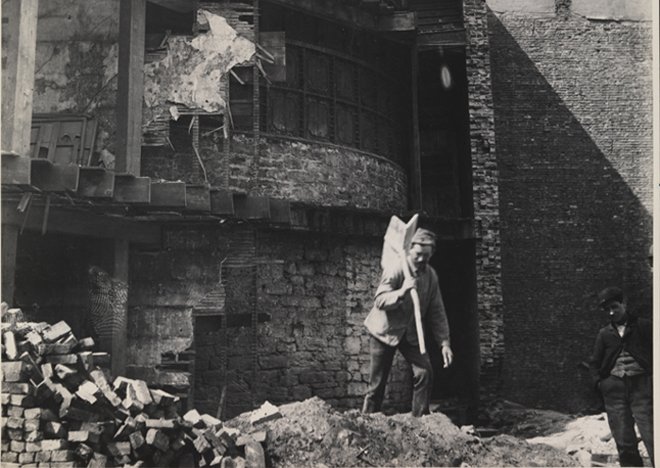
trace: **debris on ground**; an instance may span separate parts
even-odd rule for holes
[[[145,381],[119,376],[113,379],[108,368],[110,356],[106,353],[92,351],[95,343],[92,338],[77,339],[65,320],[55,324],[9,321],[2,322],[2,448],[1,459],[3,467],[98,468],[123,466],[190,467],[219,466],[225,468],[246,467],[265,468],[265,457],[262,444],[266,438],[264,432],[242,433],[227,427],[217,418],[191,410],[180,417],[180,398],[158,388],[150,388]],[[272,419],[277,411],[268,407],[268,417]],[[5,314],[15,318],[19,314]]]
[[[363,414],[358,410],[350,410],[342,413],[335,410],[327,403],[316,396],[307,400],[280,406],[281,418],[252,425],[250,421],[251,413],[245,413],[225,423],[226,427],[232,427],[242,432],[254,430],[257,426],[268,433],[265,445],[266,465],[278,468],[307,466],[330,467],[413,466],[581,466],[577,460],[564,452],[549,446],[537,444],[533,445],[521,439],[508,435],[480,438],[461,429],[442,413],[434,413],[416,419],[410,413],[387,416],[381,413]]]

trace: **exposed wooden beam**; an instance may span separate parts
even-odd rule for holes
[[[2,251],[1,258],[2,263],[1,266],[2,275],[1,290],[2,301],[6,302],[11,308],[13,305],[13,300],[15,284],[15,274],[17,245],[19,226],[6,226],[2,225],[1,239],[2,243],[0,247]]]
[[[44,159],[31,159],[31,180],[32,186],[42,191],[53,192],[77,191],[79,182],[79,167],[67,165],[55,165]]]
[[[118,172],[125,172],[136,176],[140,175],[142,119],[143,81],[145,38],[146,0],[120,0],[119,43],[117,109],[117,141],[115,167]]]
[[[412,139],[410,189],[410,208],[414,210],[418,210],[422,208],[421,160],[420,138],[419,131],[418,81],[419,67],[418,47],[415,43],[411,48],[411,90],[412,118]]]
[[[231,193],[227,191],[219,190],[210,190],[211,202],[211,212],[215,214],[226,215],[234,215],[235,211],[234,206],[233,197]]]
[[[78,189],[78,195],[91,198],[102,198],[111,199],[114,193],[115,177],[114,173],[99,167],[81,167]]]
[[[34,79],[38,9],[38,0],[3,0],[2,5],[2,41],[3,55],[2,78],[2,128],[1,132],[2,140],[1,146],[2,150],[16,153],[23,157],[29,157]]]
[[[197,211],[210,211],[211,207],[210,190],[204,186],[198,186],[186,185],[186,206],[188,210]]]
[[[65,207],[51,205],[48,216],[47,232],[111,239],[116,238],[126,239],[134,243],[157,244],[161,243],[161,231],[158,225],[96,214],[72,210]],[[8,226],[24,227],[24,229],[41,232],[43,225],[43,220],[46,215],[45,206],[33,202],[29,211],[23,212],[17,211],[17,201],[2,200],[2,231]]]
[[[31,189],[30,166],[30,159],[26,157],[23,157],[16,153],[7,153],[3,152],[1,156],[2,165],[1,166],[1,180],[3,185],[15,185],[23,189]],[[3,121],[3,129],[4,127],[4,119]]]
[[[184,208],[186,205],[186,186],[185,182],[177,181],[171,182],[160,182],[151,184],[151,205],[159,207],[175,207]]]
[[[239,194],[234,194],[233,198],[235,210],[235,216],[239,218],[248,219],[270,219],[271,215],[270,210],[270,201],[268,197],[262,197],[250,196]]]
[[[130,175],[122,174],[117,174],[115,177],[115,185],[114,189],[113,200],[119,203],[141,203],[146,204],[150,203],[151,191],[151,181],[149,177],[134,177]]]

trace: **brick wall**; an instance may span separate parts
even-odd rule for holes
[[[489,44],[487,30],[487,10],[484,2],[477,0],[464,0],[464,18],[467,34],[466,62],[468,81],[471,155],[472,161],[472,194],[475,225],[476,245],[477,304],[479,312],[479,331],[481,370],[480,382],[483,396],[488,397],[498,393],[501,386],[501,369],[504,350],[503,331],[503,318],[501,280],[499,191],[498,186],[499,174],[495,148],[496,144],[490,74]]]
[[[595,402],[585,370],[578,365],[590,355],[597,330],[607,322],[594,306],[595,293],[608,285],[619,285],[630,295],[629,306],[649,317],[652,298],[651,272],[646,259],[651,242],[652,179],[651,74],[651,24],[642,22],[591,21],[577,15],[533,17],[518,14],[489,14],[494,109],[498,152],[502,253],[502,287],[504,299],[504,396],[519,403],[576,412]]]
[[[209,181],[212,185],[238,191],[248,191],[252,194],[281,198],[322,206],[346,206],[392,212],[402,212],[407,206],[407,177],[399,166],[383,158],[338,147],[281,140],[262,137],[256,151],[254,139],[241,135],[234,135],[229,143],[230,149],[228,153],[221,154],[212,139],[203,140],[200,152],[208,173]]]
[[[155,252],[131,252],[128,360],[132,367],[147,372],[160,364],[162,355],[169,352],[182,352],[194,343],[196,356],[194,373],[195,409],[216,415],[222,391],[226,387],[224,415],[230,416],[249,410],[266,400],[279,404],[318,396],[339,408],[359,408],[365,391],[369,369],[368,336],[362,323],[372,305],[372,297],[380,277],[381,239],[302,233],[256,231],[235,226],[226,228],[206,227],[173,227],[166,231],[163,250]],[[410,370],[398,355],[390,380],[386,397],[391,410],[409,410],[411,394]],[[204,315],[201,306],[209,296],[216,298],[218,313],[226,314],[227,323],[218,316]],[[252,325],[255,318],[258,324],[256,332]]]

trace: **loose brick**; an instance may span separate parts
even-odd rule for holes
[[[41,450],[47,451],[64,450],[69,448],[69,444],[68,441],[59,439],[46,439],[41,441]]]
[[[21,361],[3,361],[1,364],[3,381],[8,382],[25,382],[25,364]]]
[[[71,332],[71,328],[69,326],[65,321],[61,321],[53,325],[47,327],[42,331],[41,335],[44,341],[48,343],[52,343],[62,338],[63,338]]]
[[[25,408],[18,406],[8,405],[7,410],[7,416],[13,418],[22,418],[24,414]]]
[[[7,451],[9,452],[3,452],[0,457],[0,460],[4,463],[17,463],[18,461],[18,453],[11,451]]]
[[[37,442],[42,440],[44,435],[42,431],[35,430],[33,431],[26,431],[24,434],[24,440],[27,442]]]
[[[56,450],[51,452],[51,462],[55,462],[70,461],[74,460],[75,451],[69,450]]]
[[[148,429],[145,439],[147,444],[155,447],[164,452],[169,448],[169,439],[164,433],[157,429]]]

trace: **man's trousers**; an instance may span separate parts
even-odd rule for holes
[[[421,416],[429,413],[430,394],[433,380],[433,369],[428,354],[422,355],[419,351],[418,345],[413,346],[404,337],[397,347],[390,346],[371,336],[370,344],[371,367],[369,388],[364,400],[362,411],[366,413],[381,412],[386,387],[394,356],[398,349],[406,360],[412,367],[413,373],[413,391],[412,412],[413,416]]]
[[[603,395],[605,407],[611,432],[617,446],[620,466],[644,466],[638,449],[638,442],[634,426],[635,422],[653,464],[654,458],[653,433],[653,403],[652,378],[644,374],[636,376],[620,378],[612,375],[600,382],[600,389]]]

